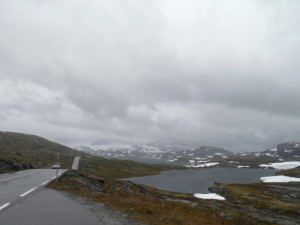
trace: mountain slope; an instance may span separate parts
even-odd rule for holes
[[[52,164],[57,161],[57,154],[59,152],[61,168],[68,168],[70,167],[75,156],[82,156],[79,165],[79,169],[85,172],[108,178],[120,178],[138,176],[142,176],[158,174],[160,171],[174,169],[181,169],[177,166],[165,165],[155,165],[125,160],[109,159],[105,159],[100,157],[96,157],[86,153],[52,142],[40,137],[33,135],[9,132],[0,132],[0,173],[8,171],[13,171],[34,168],[50,168]]]
[[[59,160],[63,168],[68,168],[72,161],[74,156],[83,156],[87,155],[87,154],[59,144],[52,142],[40,137],[33,135],[17,133],[9,132],[0,132],[0,168],[4,169],[13,170],[17,170],[31,168],[50,168],[51,164],[57,161],[58,154],[59,152]]]
[[[291,159],[296,157],[300,157],[300,143],[294,142],[290,142],[288,143],[284,143],[277,145],[277,147],[270,149],[268,149],[260,153],[260,156],[266,156],[280,158],[287,159]]]

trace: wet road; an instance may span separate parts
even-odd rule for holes
[[[30,170],[20,171],[12,174],[8,174],[0,175],[0,211],[7,207],[14,202],[19,200],[39,188],[45,185],[55,178],[56,174],[56,170],[50,169],[34,169]],[[60,175],[65,171],[60,169],[58,174]]]
[[[48,169],[32,169],[9,174],[0,175],[0,225],[51,225],[55,224],[70,225],[80,225],[84,224],[89,225],[102,225],[103,223],[90,211],[83,207],[78,203],[69,198],[60,192],[43,187],[52,180],[54,180],[56,175],[56,170]],[[59,176],[65,171],[63,170],[59,170]]]
[[[0,212],[0,225],[68,225],[104,225],[93,213],[68,197],[57,191],[51,189],[45,188],[41,188],[25,198],[23,201],[14,203],[6,209]]]

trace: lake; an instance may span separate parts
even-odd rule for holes
[[[208,188],[214,186],[214,182],[221,183],[256,183],[260,182],[260,177],[269,176],[273,176],[279,170],[271,169],[260,169],[238,168],[205,168],[201,169],[175,170],[169,171],[165,171],[158,175],[149,176],[141,177],[135,177],[127,179],[137,184],[143,184],[151,186],[164,190],[187,193],[209,193]]]

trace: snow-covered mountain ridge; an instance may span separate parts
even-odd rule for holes
[[[127,143],[117,142],[112,143],[106,140],[103,140],[94,142],[90,145],[86,146],[79,146],[74,148],[91,154],[107,158],[113,158],[134,160],[141,161],[149,160],[154,162],[155,161],[170,163],[175,163],[185,165],[201,167],[201,163],[207,165],[208,162],[211,165],[218,165],[220,164],[228,166],[235,166],[240,168],[247,167],[251,164],[254,165],[251,161],[255,161],[255,159],[260,159],[257,161],[270,162],[283,161],[288,159],[296,160],[300,159],[300,143],[296,142],[286,143],[280,144],[273,148],[265,150],[261,152],[246,152],[234,153],[225,149],[207,146],[202,146],[198,148],[188,148],[186,147],[158,142],[153,142],[145,144],[140,144],[132,145]]]

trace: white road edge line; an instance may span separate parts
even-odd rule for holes
[[[47,184],[50,180],[48,180],[44,182],[40,185],[43,185]]]
[[[58,178],[60,176],[67,171],[67,169],[64,170],[57,175]],[[51,180],[56,179],[56,176],[55,176],[51,178]]]
[[[36,187],[33,188],[26,192],[19,196],[22,197],[23,197],[36,189],[38,188]]]
[[[5,204],[0,207],[0,211],[10,205],[10,203],[7,203]]]

